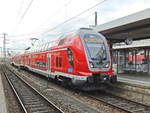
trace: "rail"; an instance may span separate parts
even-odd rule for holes
[[[45,112],[43,113],[52,113],[50,112],[59,113],[65,113],[60,109],[53,103],[44,96],[38,91],[34,88],[28,83],[26,82],[16,74],[10,70],[5,66],[3,66],[2,69],[3,74],[5,75],[11,87],[15,94],[25,113],[31,113],[36,112],[41,113]]]

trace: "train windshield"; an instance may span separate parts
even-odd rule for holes
[[[90,62],[98,62],[95,64],[102,64],[107,60],[108,60],[107,54],[104,42],[102,38],[101,39],[99,35],[92,34],[88,34],[86,35],[85,35],[84,39],[86,46],[88,55]],[[95,67],[99,67],[98,65]]]

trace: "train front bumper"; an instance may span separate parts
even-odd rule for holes
[[[97,84],[102,83],[106,83],[110,82],[113,83],[117,81],[117,76],[116,75],[112,75],[114,76],[104,73],[100,73],[102,74],[93,74],[93,75],[88,77],[87,80],[88,83],[92,83]]]
[[[115,75],[111,75],[103,73],[99,74],[94,74],[91,76],[87,76],[86,79],[76,79],[78,78],[74,79],[76,78],[72,79],[72,83],[75,85],[80,86],[84,84],[95,84],[110,83],[115,83],[117,80],[117,76]]]

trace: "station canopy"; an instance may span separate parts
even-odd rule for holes
[[[115,20],[98,26],[94,28],[94,29],[100,33],[101,33],[109,40],[113,43],[120,42],[121,42],[127,39],[135,40],[150,39],[150,8],[147,9],[133,14],[132,14],[125,17],[120,18]]]

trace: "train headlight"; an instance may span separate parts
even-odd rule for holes
[[[109,64],[107,64],[106,63],[105,68],[108,68],[109,66]]]
[[[94,67],[93,63],[90,63],[90,67],[93,68],[94,68]]]

